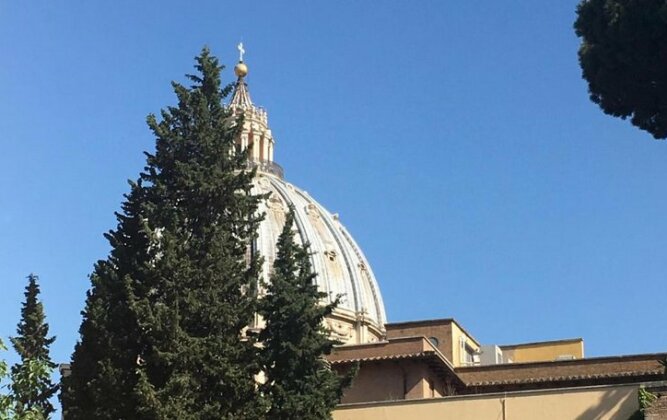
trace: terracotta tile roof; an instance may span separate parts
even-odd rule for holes
[[[400,354],[395,354],[380,356],[362,357],[342,359],[338,360],[334,360],[329,363],[332,365],[343,364],[347,364],[359,362],[364,362],[381,361],[390,360],[413,359],[422,359],[436,356],[433,351],[423,352]]]
[[[342,360],[360,360],[388,356],[412,354],[427,352],[439,352],[425,337],[419,336],[414,336],[410,337],[401,337],[382,342],[356,345],[347,345],[335,347],[333,353],[326,358],[332,363]],[[443,362],[453,370],[453,365],[443,357]]]
[[[358,362],[362,363],[404,360],[422,360],[435,372],[444,378],[449,378],[462,387],[464,382],[455,374],[453,366],[429,340],[420,336],[413,337],[402,337],[378,343],[335,347],[334,352],[326,358],[332,366],[349,364]]]
[[[468,387],[478,387],[517,384],[528,384],[568,382],[602,382],[606,380],[629,379],[644,379],[648,377],[664,378],[664,368],[658,360],[664,360],[667,354],[648,354],[642,355],[595,358],[561,361],[521,363],[459,368],[454,370]]]
[[[341,366],[357,362],[361,364],[386,361],[421,360],[440,375],[454,380],[460,387],[460,392],[494,392],[499,390],[543,388],[637,382],[667,379],[664,368],[659,361],[667,359],[667,353],[591,358],[557,361],[517,363],[481,366],[461,367],[456,368],[424,337],[401,337],[377,343],[336,347],[332,354],[327,357],[332,366]]]

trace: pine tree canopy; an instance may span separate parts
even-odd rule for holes
[[[270,404],[267,418],[279,420],[298,419],[311,420],[331,418],[331,413],[340,400],[343,389],[349,385],[353,374],[342,376],[331,370],[324,356],[330,354],[336,342],[330,339],[329,332],[324,325],[324,318],[332,312],[339,302],[340,296],[331,304],[323,305],[322,300],[328,295],[319,291],[314,281],[316,276],[312,271],[308,247],[296,244],[293,230],[294,214],[292,208],[287,215],[285,225],[277,243],[277,255],[269,285],[265,285],[266,293],[260,303],[260,312],[267,324],[258,336],[263,345],[262,354],[263,369],[266,379],[263,390]]]
[[[256,295],[260,258],[249,251],[261,218],[256,209],[264,197],[251,194],[253,172],[247,170],[247,155],[233,152],[240,121],[234,121],[222,101],[230,92],[231,86],[221,87],[220,75],[223,68],[205,47],[196,59],[197,74],[187,76],[192,86],[172,83],[179,104],[163,109],[160,119],[150,114],[146,120],[156,139],[156,152],[146,154],[146,166],[136,182],[132,182],[121,211],[117,214],[118,226],[106,235],[112,247],[109,257],[95,264],[80,330],[81,338],[74,351],[70,377],[65,380],[62,400],[67,420],[112,419],[254,419],[263,415],[255,380],[259,368],[256,339],[243,333],[252,320],[257,308]]]
[[[21,311],[21,319],[17,327],[17,336],[11,338],[11,342],[21,361],[11,367],[12,391],[12,397],[14,401],[14,409],[18,417],[30,414],[38,413],[46,419],[55,411],[49,400],[59,388],[51,382],[51,372],[57,365],[51,361],[49,347],[55,341],[55,337],[49,337],[49,327],[46,320],[43,306],[39,299],[40,290],[37,275],[31,274],[28,278],[25,294],[25,299]]]
[[[583,77],[588,83],[590,98],[607,114],[624,119],[629,118],[632,124],[659,139],[667,139],[667,0],[582,0],[577,9],[577,19],[574,25],[576,33],[582,40],[579,52],[579,58]]]

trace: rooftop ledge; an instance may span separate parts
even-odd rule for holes
[[[284,179],[284,171],[282,167],[276,163],[271,161],[260,161],[250,160],[248,162],[249,168],[256,168],[258,172],[270,174],[275,176],[281,179]]]

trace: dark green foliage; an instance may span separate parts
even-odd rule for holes
[[[323,325],[324,317],[330,314],[338,303],[338,299],[333,304],[321,305],[320,301],[328,295],[319,291],[314,281],[316,275],[312,271],[307,247],[299,246],[295,241],[293,231],[294,215],[291,209],[277,244],[277,254],[270,283],[260,305],[260,312],[267,324],[259,335],[263,346],[262,352],[263,370],[266,376],[266,382],[263,386],[263,391],[269,401],[268,418],[278,420],[298,419],[310,420],[331,418],[331,412],[340,400],[344,388],[350,384],[352,374],[342,377],[330,369],[324,357],[330,353],[335,342],[329,338],[329,333]]]
[[[20,361],[11,368],[12,391],[15,407],[15,412],[18,417],[24,416],[28,413],[39,413],[46,419],[55,411],[49,400],[55,393],[58,387],[51,382],[51,372],[57,365],[51,361],[49,347],[55,341],[55,337],[49,337],[49,327],[46,321],[43,306],[39,299],[40,290],[37,275],[31,274],[28,278],[25,294],[25,299],[21,311],[21,319],[17,327],[17,336],[11,338],[12,345],[20,357]]]
[[[219,62],[205,48],[196,59],[198,74],[188,76],[193,85],[189,88],[173,82],[179,105],[162,110],[160,122],[151,114],[147,122],[156,137],[156,153],[147,155],[147,164],[136,183],[132,183],[121,213],[117,215],[118,227],[106,235],[112,247],[110,256],[95,265],[80,331],[81,339],[73,355],[71,376],[65,380],[62,400],[66,419],[253,419],[262,415],[254,378],[259,371],[255,338],[243,336],[242,330],[250,324],[256,311],[255,293],[260,265],[259,257],[248,252],[261,219],[257,214],[258,203],[263,197],[250,194],[253,173],[247,172],[246,154],[233,153],[237,129],[230,125],[230,114],[221,103],[231,88],[221,88]]]
[[[667,0],[582,0],[577,9],[578,16],[574,25],[576,34],[583,39],[578,54],[584,80],[588,82],[591,100],[599,105],[605,113],[617,117],[631,119],[632,124],[650,133],[657,139],[667,139]]]

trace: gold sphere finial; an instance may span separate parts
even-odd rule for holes
[[[235,66],[234,71],[237,76],[237,77],[241,78],[246,76],[248,72],[248,68],[247,66],[243,61],[243,56],[245,53],[244,47],[242,42],[240,42],[237,47],[239,51],[239,63]]]
[[[241,61],[234,67],[234,71],[237,77],[241,78],[245,77],[248,73],[248,68],[246,64]]]

